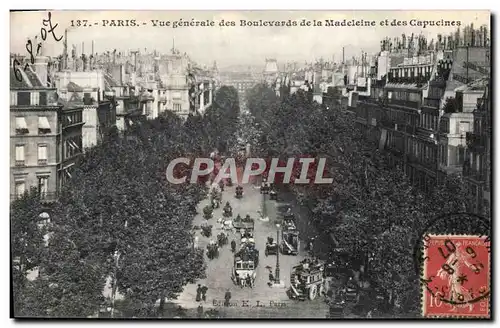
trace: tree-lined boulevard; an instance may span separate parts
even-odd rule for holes
[[[234,259],[229,246],[222,247],[218,258],[209,261],[205,253],[208,240],[196,228],[205,222],[202,209],[207,205],[208,188],[202,184],[171,184],[166,181],[166,168],[172,159],[180,157],[207,157],[213,149],[230,156],[249,143],[253,157],[296,157],[304,154],[328,160],[326,176],[333,178],[333,183],[326,185],[278,185],[280,201],[287,198],[296,212],[298,226],[304,246],[313,230],[318,237],[312,253],[326,261],[333,261],[335,251],[342,249],[342,274],[336,277],[337,284],[352,275],[360,285],[379,289],[392,296],[393,305],[384,315],[416,317],[420,314],[419,277],[414,268],[413,247],[420,237],[418,233],[429,221],[442,213],[464,211],[468,193],[459,177],[451,177],[428,195],[413,187],[400,169],[389,165],[386,156],[355,127],[353,115],[338,109],[329,109],[312,101],[311,95],[303,91],[279,97],[266,85],[256,85],[246,96],[249,113],[241,113],[237,92],[234,88],[222,86],[217,92],[213,106],[202,116],[190,116],[186,122],[171,114],[135,125],[124,137],[110,130],[105,142],[88,151],[60,199],[49,209],[40,203],[34,191],[11,204],[12,268],[15,316],[89,317],[106,308],[111,316],[168,317],[174,315],[164,310],[174,304],[193,310],[200,304],[195,301],[197,283],[208,286],[206,308],[213,307],[213,299],[224,301],[225,291],[231,290],[233,300],[287,303],[285,312],[268,313],[266,308],[247,314],[238,307],[218,309],[224,317],[325,317],[328,309],[323,297],[304,302],[288,300],[284,289],[269,288],[267,265],[275,269],[276,255],[263,256],[267,237],[276,235],[277,203],[268,199],[264,203],[270,222],[258,221],[263,197],[253,184],[244,185],[243,199],[234,198],[235,186],[227,187],[222,196],[223,202],[230,201],[234,215],[250,215],[256,220],[255,241],[261,255],[254,289],[240,289],[230,279]],[[280,256],[282,279],[288,284],[290,268],[307,254],[302,248],[298,256]],[[111,289],[124,297],[118,301],[102,296],[106,281],[112,281]],[[211,220],[216,237],[221,209],[216,209]],[[50,224],[39,224],[39,214],[49,212]],[[29,280],[26,275],[37,267],[39,279]],[[368,301],[357,315],[374,310]],[[474,229],[465,222],[459,231],[468,232]],[[238,239],[232,231],[228,239]]]

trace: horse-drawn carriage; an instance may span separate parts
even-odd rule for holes
[[[231,220],[226,220],[223,218],[221,218],[216,221],[221,225],[220,228],[221,230],[226,231],[232,231],[234,227],[233,226],[233,221]]]
[[[317,260],[305,259],[291,269],[289,296],[293,299],[305,300],[307,297],[309,300],[313,300],[319,295],[326,294],[329,289],[329,281],[325,275],[324,268],[325,262]]]
[[[213,214],[213,207],[210,205],[208,205],[203,208],[203,217],[208,220],[208,219],[212,218]]]
[[[271,255],[275,255],[277,254],[279,250],[279,246],[275,240],[271,237],[268,237],[267,239],[265,253],[266,256]]]
[[[249,241],[254,243],[254,234],[253,229],[241,229],[240,232],[241,241],[243,242],[245,241]]]
[[[218,246],[221,247],[227,244],[228,244],[228,236],[226,232],[222,231],[217,236],[217,238]]]
[[[236,218],[233,221],[233,225],[236,230],[236,231],[240,231],[241,229],[250,230],[254,231],[255,220],[253,219],[248,215],[247,214],[245,218],[243,218],[238,214]]]
[[[222,180],[220,181],[219,181],[218,185],[221,191],[221,192],[225,190],[224,189],[225,185],[223,180]]]
[[[201,226],[201,234],[206,237],[211,237],[212,233],[212,225],[205,224]]]
[[[235,190],[235,196],[236,198],[241,199],[243,196],[243,187],[239,185],[238,185]]]
[[[211,260],[218,257],[219,255],[219,247],[215,241],[211,240],[209,244],[207,246],[207,257]]]
[[[286,218],[283,221],[282,236],[280,248],[283,254],[292,255],[298,255],[300,241],[299,243],[299,233],[293,220],[294,219]]]
[[[223,213],[224,217],[231,217],[232,215],[232,208],[229,202],[226,202],[226,203],[223,209]]]
[[[213,183],[210,192],[210,201],[212,208],[219,208],[222,201],[222,193],[221,189],[218,184]]]
[[[231,277],[234,283],[242,287],[248,286],[252,287],[254,285],[256,277],[256,267],[258,266],[259,258],[259,251],[255,248],[255,244],[249,241],[244,241],[240,249],[235,255],[233,271]]]
[[[216,209],[220,207],[220,205],[221,201],[219,199],[215,198],[211,198],[210,200],[212,209]]]

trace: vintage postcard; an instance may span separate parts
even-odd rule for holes
[[[491,319],[491,176],[491,19],[489,11],[10,11],[10,194],[12,318],[288,319]]]

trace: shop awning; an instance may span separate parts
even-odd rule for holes
[[[26,117],[16,117],[16,129],[23,129],[27,130],[28,128],[25,118]]]
[[[75,150],[79,150],[79,148],[77,144],[73,141],[72,140],[68,140],[68,143],[71,148]]]
[[[44,116],[40,116],[38,119],[38,125],[39,129],[43,129],[50,130],[50,125],[48,121],[48,118]]]

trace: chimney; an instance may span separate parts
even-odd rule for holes
[[[35,58],[34,69],[34,70],[41,82],[44,86],[48,86],[48,64],[49,58],[44,56],[38,56]]]
[[[119,80],[120,85],[123,85],[125,80],[125,65],[121,64],[120,67],[120,82]]]

